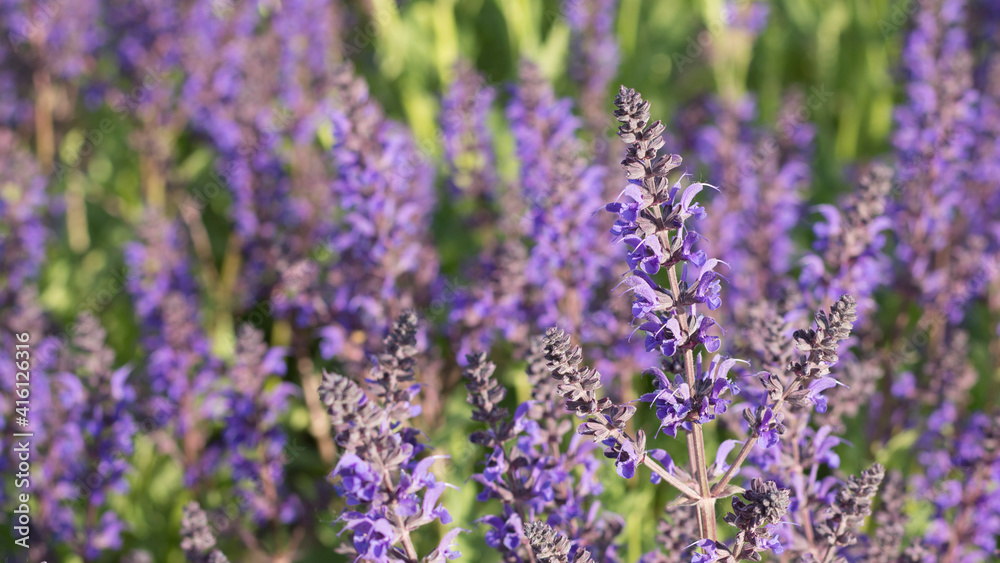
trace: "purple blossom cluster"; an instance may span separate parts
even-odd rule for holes
[[[570,62],[570,73],[580,88],[579,96],[581,109],[589,128],[599,132],[607,128],[607,118],[605,107],[610,85],[617,71],[620,57],[617,38],[613,31],[619,2],[615,0],[564,0],[562,8],[572,32],[571,42],[572,48],[579,55]]]
[[[811,180],[810,163],[814,133],[812,125],[796,117],[806,101],[800,96],[788,95],[773,131],[754,124],[758,114],[756,101],[748,96],[736,101],[714,100],[681,113],[682,131],[694,129],[697,133],[687,144],[693,152],[699,165],[718,177],[722,186],[711,202],[713,212],[698,224],[703,246],[712,255],[725,256],[732,306],[728,317],[732,322],[745,323],[751,308],[762,300],[779,301],[794,293],[792,270],[796,257],[792,231],[801,221],[804,209],[803,195]],[[708,124],[697,123],[710,115],[714,119]],[[753,238],[740,235],[748,232],[757,233]]]
[[[847,294],[816,318],[816,329],[795,330],[792,341],[801,354],[771,373],[763,371],[756,375],[764,391],[756,399],[758,407],[745,406],[746,435],[733,465],[725,461],[735,442],[721,445],[714,465],[707,465],[703,425],[724,414],[731,402],[724,394],[738,395],[740,389],[728,375],[738,360],[717,355],[706,366],[696,349],[713,354],[721,348],[720,338],[707,332],[716,322],[698,311],[699,304],[711,311],[721,306],[719,276],[713,271],[719,261],[694,248],[700,235],[687,224],[688,219],[704,219],[708,213],[693,200],[703,187],[700,183],[684,185],[684,175],[670,184],[666,176],[681,163],[677,155],[659,155],[664,127],[659,121],[650,121],[649,105],[636,91],[622,87],[616,101],[620,138],[628,145],[622,165],[628,181],[621,200],[606,207],[619,216],[612,231],[627,244],[626,261],[630,268],[625,278],[634,294],[633,313],[637,327],[647,333],[646,348],[662,353],[664,369],[652,368],[657,390],[642,397],[654,407],[660,430],[675,438],[679,429],[686,434],[691,473],[680,471],[664,453],[645,452],[646,437],[640,429],[632,439],[624,428],[636,408],[596,398],[595,372],[580,368],[579,350],[573,352],[562,332],[550,331],[546,339],[550,371],[561,384],[558,392],[567,399],[566,408],[588,418],[578,431],[606,443],[621,476],[631,479],[637,464],[645,462],[654,471],[654,480],[666,479],[697,508],[700,553],[694,555],[692,561],[759,560],[763,551],[782,553],[787,549],[824,558],[855,541],[838,538],[827,548],[811,533],[800,543],[779,526],[789,509],[799,508],[805,526],[826,525],[809,513],[800,464],[790,466],[791,476],[779,470],[786,430],[783,406],[826,408],[826,399],[820,393],[831,386],[830,367],[838,362],[838,345],[847,339],[857,317],[855,300]],[[733,496],[733,512],[725,520],[739,530],[733,545],[719,542],[715,511],[716,499]],[[752,458],[772,481],[756,480],[750,491],[729,484],[746,459]],[[661,286],[652,278],[664,267],[669,288]],[[791,494],[796,474],[799,478],[795,506]],[[664,370],[678,374],[671,382]],[[836,534],[846,533],[838,520]],[[857,528],[859,520],[850,520],[851,529]]]
[[[580,120],[572,114],[572,100],[557,98],[552,87],[535,64],[524,61],[519,66],[519,80],[506,109],[506,118],[510,121],[519,168],[517,182],[501,191],[494,180],[492,200],[502,213],[498,223],[501,238],[494,239],[474,261],[471,268],[485,284],[457,291],[455,307],[450,317],[459,332],[473,333],[462,338],[462,353],[490,346],[499,336],[526,351],[531,335],[554,323],[572,329],[589,348],[612,350],[616,357],[643,357],[625,343],[631,330],[617,315],[625,303],[612,295],[618,280],[612,273],[613,255],[604,243],[607,234],[591,217],[603,206],[606,168],[588,162],[586,149],[578,134]],[[466,103],[457,102],[474,77],[461,74],[449,96],[455,100],[445,123],[483,122],[492,94],[483,100],[466,96]],[[445,127],[446,139],[463,134],[471,139],[472,130]],[[493,171],[486,167],[483,178],[495,178]],[[491,163],[496,157],[483,155],[482,162]],[[486,145],[489,139],[481,133],[475,133]]]
[[[906,72],[908,103],[898,109],[895,116],[898,126],[893,141],[899,160],[897,176],[902,197],[893,211],[893,224],[899,241],[900,285],[910,283],[916,300],[927,307],[929,313],[947,315],[952,322],[960,321],[967,304],[980,291],[971,287],[979,277],[996,278],[996,269],[983,268],[983,258],[995,257],[997,251],[996,218],[990,210],[990,199],[975,178],[991,167],[995,141],[982,128],[990,126],[991,96],[985,95],[974,85],[975,63],[965,23],[968,13],[966,2],[959,0],[934,2],[917,13],[915,27],[908,37],[903,55],[903,65]]]
[[[619,562],[647,550],[638,561],[977,562],[996,557],[1000,532],[1000,438],[994,394],[1000,324],[1000,54],[1000,10],[985,0],[929,0],[916,7],[901,52],[902,102],[893,109],[892,155],[852,167],[849,193],[831,194],[813,163],[823,127],[809,119],[810,98],[789,91],[773,121],[762,116],[756,95],[741,93],[751,49],[771,15],[762,3],[727,3],[723,11],[733,45],[716,34],[708,52],[719,92],[682,107],[670,133],[638,91],[621,85],[613,104],[621,155],[607,141],[609,89],[619,71],[618,1],[568,0],[545,23],[539,65],[522,59],[506,85],[465,59],[444,71],[437,139],[394,119],[394,101],[378,99],[395,80],[399,61],[375,49],[386,75],[374,79],[351,41],[380,35],[385,21],[421,21],[426,7],[304,0],[236,2],[230,0],[33,2],[0,1],[0,91],[0,474],[15,472],[22,357],[14,344],[30,334],[31,507],[32,560],[152,560],[146,541],[165,559],[295,561],[309,549],[377,563],[438,563],[490,552],[504,562]],[[80,279],[121,264],[125,273],[102,305],[74,293]],[[573,54],[563,77],[548,63],[563,39]],[[442,36],[467,7],[450,6],[433,19]],[[691,172],[664,147],[674,139],[696,158]],[[636,507],[663,506],[655,535]],[[21,502],[5,479],[0,496],[4,508]],[[454,57],[450,46],[438,52],[440,69]],[[533,30],[510,33],[527,42]]]
[[[487,453],[482,472],[472,477],[483,486],[477,500],[481,502],[498,499],[503,507],[501,514],[485,516],[479,521],[489,526],[486,536],[487,545],[499,552],[505,561],[523,561],[538,560],[539,554],[531,531],[533,526],[547,526],[555,533],[561,532],[568,547],[565,554],[575,560],[592,556],[603,561],[618,561],[617,537],[623,526],[620,516],[601,514],[598,498],[603,488],[596,474],[600,464],[594,454],[595,445],[578,434],[565,444],[564,436],[572,427],[569,413],[553,416],[560,411],[556,384],[548,375],[542,338],[534,338],[528,356],[527,374],[532,387],[532,399],[518,405],[513,416],[501,405],[508,392],[496,379],[494,366],[481,352],[467,357],[463,374],[469,394],[468,400],[473,406],[472,419],[489,427],[471,434],[471,441],[484,447]]]
[[[437,480],[429,468],[442,456],[424,455],[427,449],[418,430],[405,424],[421,410],[413,401],[421,386],[415,382],[414,365],[417,352],[417,318],[411,310],[401,315],[384,341],[384,349],[366,381],[368,392],[357,382],[337,373],[325,373],[319,392],[331,418],[336,442],[342,454],[330,477],[334,480],[337,494],[345,498],[349,507],[337,520],[343,524],[341,534],[347,533],[351,543],[342,546],[343,551],[359,559],[384,563],[392,561],[418,561],[411,534],[417,529],[438,520],[443,524],[451,523],[451,516],[439,501],[449,484]],[[454,528],[443,537],[437,548],[419,560],[428,563],[442,562],[458,558],[461,554],[451,545],[461,528]]]

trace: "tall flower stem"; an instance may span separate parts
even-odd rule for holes
[[[700,531],[702,536],[713,540],[717,540],[715,505],[714,499],[709,487],[703,430],[700,424],[694,424],[692,430],[688,435],[688,449],[692,473],[696,476],[701,497],[698,504],[699,522]],[[690,348],[685,351],[685,378],[690,389],[695,389],[696,377],[693,352]],[[671,266],[668,270],[668,278],[672,294],[677,298],[681,295],[679,282],[675,266]],[[682,307],[678,307],[678,319],[682,329],[687,333],[689,329],[687,313]]]
[[[396,525],[401,532],[401,538],[400,539],[409,562],[414,562],[418,561],[418,556],[409,533],[401,516],[397,513],[396,508],[398,501],[393,500],[390,509],[388,513],[393,515]],[[386,491],[395,491],[396,489],[387,470],[383,475],[383,481]]]
[[[713,495],[709,488],[703,430],[700,424],[694,424],[692,430],[688,435],[688,452],[692,473],[697,479],[699,490],[698,512],[699,518],[699,530],[702,537],[717,540],[715,505]],[[685,353],[685,379],[690,389],[695,389],[696,377],[693,350],[687,349]],[[681,294],[679,281],[676,270],[676,265],[671,265],[667,270],[671,293],[677,300]],[[677,316],[682,330],[687,334],[689,330],[688,316],[683,307],[677,307]],[[666,231],[661,231],[657,235],[663,248],[672,248]],[[653,206],[652,210],[657,218],[662,218],[662,212],[659,206]],[[643,162],[648,174],[652,173],[649,162]]]

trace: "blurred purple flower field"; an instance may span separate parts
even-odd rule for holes
[[[349,561],[420,563],[473,560],[510,562],[972,562],[1000,560],[1000,5],[992,0],[757,1],[522,0],[180,0],[4,0],[0,8],[0,516],[4,561],[246,562]]]

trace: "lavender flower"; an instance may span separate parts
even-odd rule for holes
[[[851,476],[845,486],[838,490],[835,502],[831,504],[828,518],[816,527],[817,535],[828,545],[825,560],[829,560],[829,554],[835,552],[837,548],[852,545],[856,542],[856,532],[862,523],[871,513],[872,499],[878,490],[884,476],[884,468],[877,463],[870,468],[863,471],[860,477]]]
[[[596,497],[603,489],[595,477],[597,465],[592,453],[594,445],[576,436],[564,447],[564,435],[573,427],[564,416],[552,416],[561,410],[554,400],[552,386],[544,383],[535,389],[533,400],[519,405],[513,417],[497,404],[505,398],[506,391],[493,376],[495,366],[487,361],[483,353],[468,356],[463,373],[469,393],[468,401],[474,406],[473,419],[489,424],[489,430],[475,432],[470,440],[487,448],[488,454],[483,471],[473,477],[485,487],[477,500],[500,499],[503,506],[503,515],[491,515],[479,520],[492,528],[487,534],[487,543],[508,560],[521,561],[531,559],[522,546],[531,542],[528,527],[540,524],[543,517],[566,533],[575,553],[589,552],[599,554],[607,561],[617,560],[616,537],[622,526],[618,518],[606,514],[598,517]],[[529,362],[529,372],[540,373],[544,360],[540,356],[540,342],[535,340]]]
[[[617,0],[565,0],[562,5],[572,32],[571,38],[572,50],[577,54],[570,62],[570,74],[580,86],[580,105],[590,128],[596,132],[602,132],[608,127],[605,106],[609,86],[617,71],[619,56],[617,41],[613,33],[618,4]]]
[[[209,526],[207,514],[203,511],[198,503],[193,501],[184,507],[181,529],[182,540],[180,545],[189,563],[228,563],[228,558],[216,546],[216,538]]]
[[[454,66],[455,79],[442,102],[441,128],[444,141],[445,159],[450,168],[450,180],[456,193],[464,192],[489,204],[497,197],[496,189],[498,181],[496,169],[496,157],[492,148],[492,134],[486,123],[489,111],[495,97],[494,89],[484,84],[484,80],[467,62],[460,62]]]
[[[353,510],[345,511],[337,521],[344,523],[340,533],[351,532],[351,546],[346,549],[359,558],[384,563],[397,559],[416,561],[418,557],[410,535],[414,530],[438,520],[445,525],[451,521],[450,513],[438,502],[448,484],[437,481],[429,468],[439,456],[422,455],[427,447],[419,441],[420,432],[403,424],[416,413],[411,403],[419,390],[419,384],[404,385],[413,379],[412,368],[416,351],[416,315],[409,310],[401,315],[384,341],[385,350],[367,380],[375,397],[381,398],[381,404],[367,395],[356,382],[335,373],[325,373],[319,392],[331,416],[336,442],[344,452],[331,475],[339,495],[345,497]],[[429,559],[435,561],[458,558],[459,553],[449,548],[456,534],[446,534]]]
[[[569,555],[571,547],[569,541],[563,536],[541,521],[528,524],[525,528],[525,532],[536,560],[540,563],[570,563]],[[588,551],[579,548],[572,559],[573,563],[588,563],[593,561]]]
[[[128,364],[114,368],[115,354],[105,343],[106,333],[94,315],[83,314],[74,327],[71,340],[59,353],[54,366],[41,365],[32,407],[36,409],[45,429],[37,446],[42,467],[33,492],[39,503],[40,526],[50,531],[55,542],[63,542],[90,559],[121,548],[126,524],[109,506],[109,496],[128,492],[130,483],[127,478],[137,425],[133,416],[137,395],[129,378],[133,369]],[[81,504],[87,508],[84,516],[77,509]]]
[[[301,511],[299,500],[288,492],[284,482],[284,450],[288,442],[285,432],[278,423],[278,417],[287,407],[287,399],[298,393],[298,389],[289,383],[281,382],[274,385],[267,385],[268,376],[284,374],[286,368],[284,362],[285,349],[269,348],[260,332],[249,326],[242,326],[240,332],[235,363],[229,373],[234,386],[225,395],[226,410],[229,414],[225,420],[226,425],[223,433],[226,455],[233,469],[233,478],[243,485],[240,493],[250,506],[257,524],[273,521],[290,522]]]
[[[55,9],[49,9],[44,17],[38,17],[31,3],[19,1],[5,3],[1,18],[5,23],[3,33],[18,55],[32,60],[54,76],[65,78],[76,78],[91,70],[95,62],[95,53],[102,44],[105,30],[100,23],[102,5],[98,2],[83,2],[59,6]]]

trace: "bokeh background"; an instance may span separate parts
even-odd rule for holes
[[[804,163],[793,184],[798,212],[789,229],[800,257],[816,239],[814,205],[844,201],[870,162],[896,163],[894,114],[910,100],[903,48],[921,13],[940,13],[953,3],[910,0],[779,0],[757,3],[714,0],[436,0],[340,2],[313,0],[83,0],[9,1],[0,4],[0,163],[2,347],[11,354],[11,331],[31,331],[36,353],[31,421],[40,429],[37,475],[33,561],[120,561],[127,556],[179,563],[181,507],[196,499],[216,518],[220,545],[233,561],[249,561],[295,542],[298,561],[339,561],[336,518],[344,506],[325,479],[336,459],[315,393],[323,368],[362,377],[393,315],[413,306],[422,320],[424,412],[417,420],[434,447],[452,458],[435,469],[458,488],[444,495],[456,524],[468,528],[490,508],[474,501],[478,486],[470,479],[484,453],[467,439],[475,428],[459,376],[459,354],[488,340],[513,403],[529,396],[523,351],[533,323],[469,343],[468,334],[483,332],[469,312],[472,289],[508,266],[487,273],[477,260],[504,239],[509,211],[532,196],[509,187],[528,183],[516,116],[504,110],[528,81],[546,81],[578,118],[574,156],[607,168],[603,194],[611,199],[624,183],[611,103],[620,83],[640,90],[667,127],[668,150],[682,155],[692,176],[723,188],[742,181],[739,167],[720,170],[719,146],[777,135],[781,162]],[[866,397],[845,420],[840,472],[853,474],[876,460],[905,473],[920,470],[912,450],[921,430],[889,419]],[[951,324],[966,328],[961,355],[976,373],[962,409],[988,409],[995,404],[997,300],[994,268]],[[618,480],[607,467],[605,507],[626,517],[623,556],[632,561],[655,544],[656,518],[670,495],[642,480]],[[872,348],[898,359],[925,310],[895,274],[875,281],[869,319]],[[614,391],[632,399],[648,386],[635,359],[607,346],[592,358],[621,379]],[[902,361],[884,362],[869,391],[888,396],[896,373],[923,367],[932,346],[953,346],[941,329]],[[986,0],[966,6],[961,23],[982,51],[994,48],[996,12]],[[486,150],[450,147],[449,129],[476,110],[484,117]],[[245,505],[243,472],[269,463],[281,466],[281,491],[250,493],[256,504]],[[479,530],[458,537],[464,560],[493,561]],[[11,429],[13,372],[3,365],[4,434]],[[612,220],[581,198],[578,215],[605,233]],[[934,509],[913,502],[908,534],[920,535]],[[3,520],[13,492],[8,442],[4,442]],[[446,528],[431,526],[418,539],[419,552],[430,551]],[[450,107],[446,96],[464,79],[473,93]],[[626,310],[616,293],[607,288],[588,297]],[[617,277],[625,263],[591,265]],[[0,541],[12,546],[10,526],[3,526]],[[99,467],[92,490],[81,485]],[[495,165],[496,176],[486,181],[480,173]],[[686,454],[659,438],[679,460]]]

